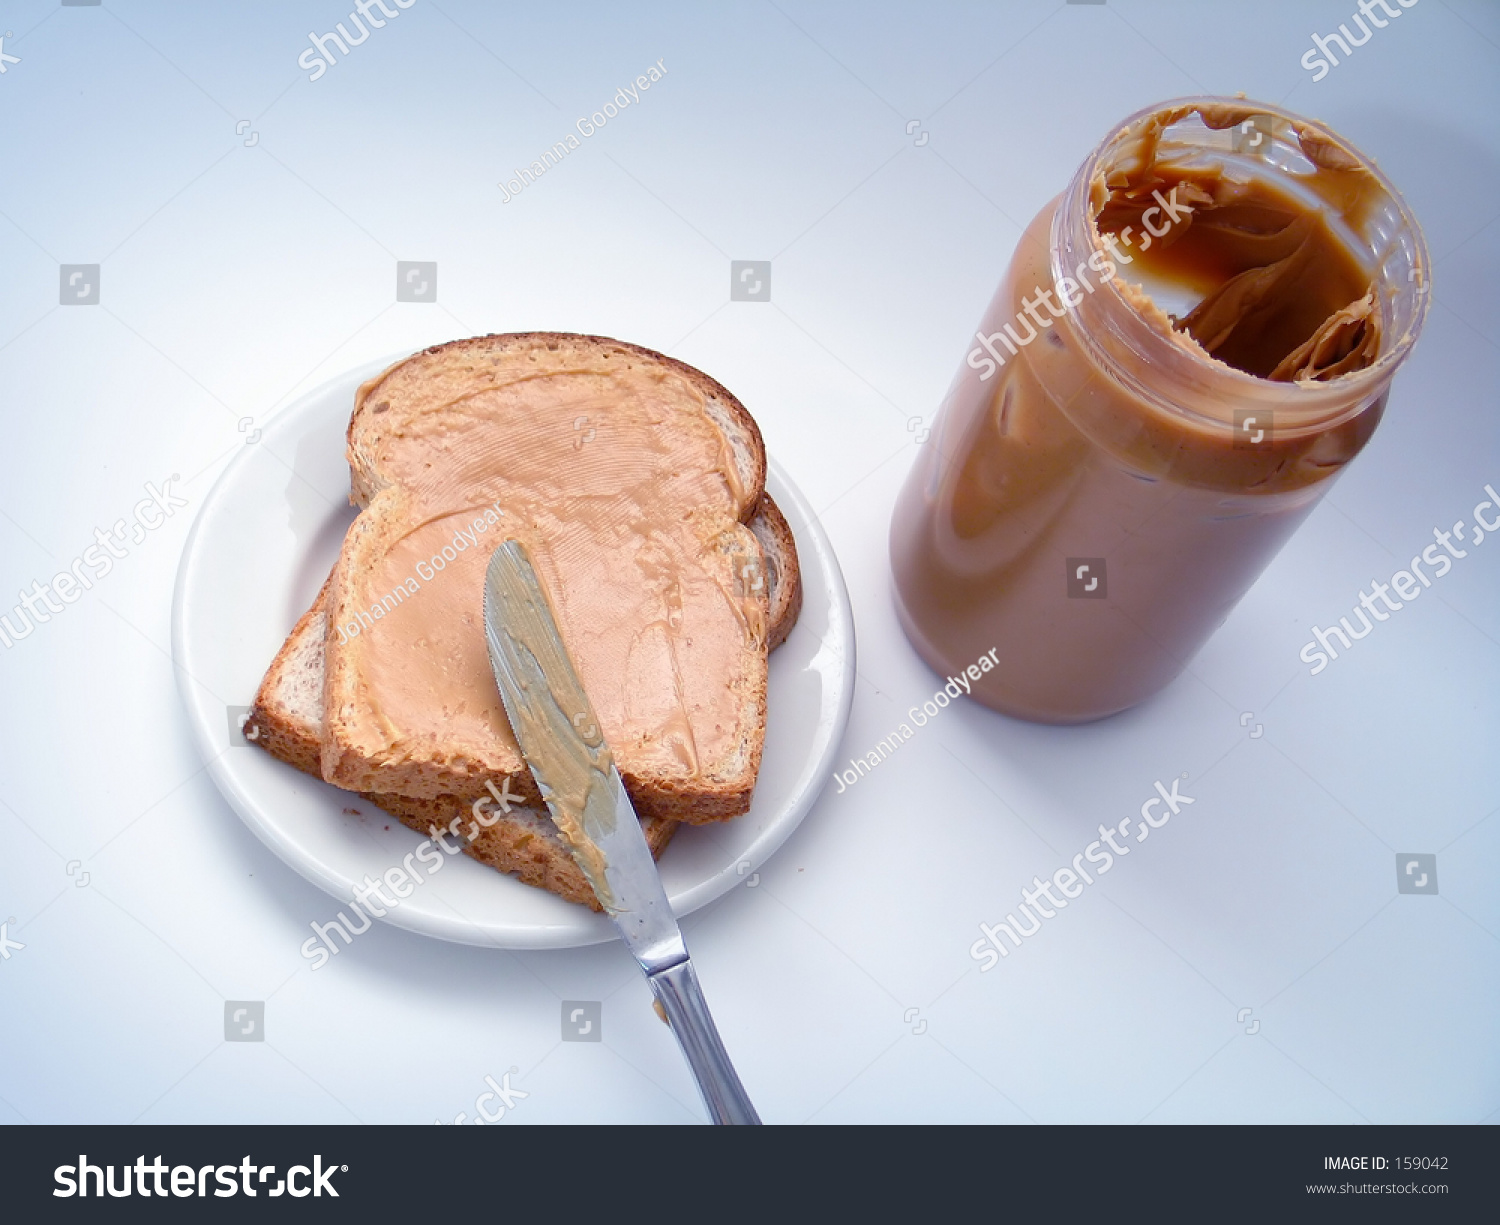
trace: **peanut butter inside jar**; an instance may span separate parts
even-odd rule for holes
[[[1414,343],[1425,313],[1427,256],[1416,220],[1374,164],[1323,127],[1275,108],[1243,100],[1195,98],[1141,111],[1098,147],[1067,186],[1028,226],[897,504],[890,533],[897,609],[909,638],[929,665],[946,674],[994,648],[999,665],[974,685],[973,697],[1026,720],[1065,723],[1097,719],[1142,702],[1175,679],[1371,435],[1384,409],[1391,377]]]

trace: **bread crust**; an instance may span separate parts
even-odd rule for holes
[[[761,545],[766,564],[769,587],[768,651],[773,651],[784,643],[798,619],[802,607],[803,591],[799,559],[792,530],[780,509],[768,493],[762,496],[755,516],[749,526]]]

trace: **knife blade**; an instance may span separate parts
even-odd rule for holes
[[[483,607],[486,641],[494,675],[514,734],[561,837],[641,969],[696,1078],[715,1123],[760,1123],[722,1044],[639,822],[525,547],[511,538],[495,549],[487,566]]]

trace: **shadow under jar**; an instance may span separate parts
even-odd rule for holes
[[[1240,99],[1186,98],[1137,113],[1094,151],[1067,187],[1029,225],[897,503],[890,532],[896,606],[907,636],[932,668],[954,675],[994,648],[998,663],[974,683],[972,696],[989,707],[1029,720],[1067,724],[1097,719],[1136,705],[1175,679],[1371,435],[1384,409],[1391,378],[1416,341],[1427,307],[1427,255],[1418,225],[1393,187],[1370,161],[1323,127],[1277,108]]]

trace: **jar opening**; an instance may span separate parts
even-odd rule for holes
[[[1419,227],[1394,188],[1368,159],[1326,129],[1275,107],[1242,99],[1188,98],[1140,111],[1097,147],[1066,191],[1052,231],[1055,277],[1089,260],[1105,285],[1075,320],[1126,381],[1142,360],[1186,378],[1190,391],[1214,380],[1219,394],[1272,392],[1289,409],[1319,420],[1382,387],[1414,342],[1426,310],[1427,255]],[[1177,406],[1190,406],[1195,396],[1187,393]]]

